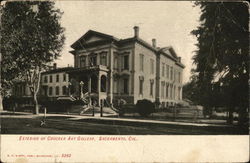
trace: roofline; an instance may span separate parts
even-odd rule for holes
[[[87,35],[92,32],[102,36],[107,37],[110,39],[117,41],[119,41],[119,39],[111,35],[110,35],[96,31],[92,30],[88,30],[85,34],[81,36],[78,40],[73,43],[70,47],[74,49],[75,44],[77,44],[81,39]]]

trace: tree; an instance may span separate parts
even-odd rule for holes
[[[198,41],[196,54],[193,58],[196,68],[195,70],[198,75],[197,83],[200,102],[204,105],[209,107],[218,105],[218,101],[214,103],[210,101],[211,99],[215,100],[216,91],[215,86],[218,85],[220,91],[216,94],[221,97],[220,104],[228,108],[229,114],[228,122],[232,124],[232,113],[237,110],[240,116],[239,121],[240,125],[246,119],[247,115],[249,97],[248,94],[248,76],[249,72],[248,61],[249,46],[248,23],[249,16],[248,11],[248,4],[241,2],[218,2],[214,3],[204,2],[196,2],[195,5],[201,8],[200,24],[198,28],[192,31],[191,33],[196,36]]]
[[[7,88],[7,85],[11,85],[14,79],[24,80],[28,84],[33,97],[35,109],[35,113],[38,114],[39,112],[37,96],[40,86],[41,72],[47,68],[50,63],[59,57],[64,43],[65,38],[63,33],[65,29],[60,26],[60,21],[62,14],[59,9],[55,9],[54,2],[46,1],[47,2],[29,1],[24,2],[7,2],[3,9],[2,18],[2,22],[1,32],[2,36],[1,40],[5,45],[0,47],[3,55],[2,65],[3,63],[2,76],[3,88]]]
[[[155,111],[155,109],[154,102],[153,104],[150,100],[144,99],[142,100],[138,100],[136,104],[136,108],[138,112],[141,116],[146,117],[148,116]]]

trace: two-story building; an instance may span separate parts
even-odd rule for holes
[[[152,44],[147,43],[139,37],[139,27],[135,26],[134,29],[134,37],[123,39],[118,39],[113,36],[90,30],[73,43],[71,46],[74,50],[70,51],[74,56],[74,72],[69,74],[79,82],[82,80],[89,89],[85,89],[85,90],[97,93],[98,100],[103,99],[107,99],[111,104],[114,99],[123,99],[130,103],[135,103],[141,99],[148,99],[152,101],[158,101],[164,106],[174,105],[182,100],[182,74],[184,66],[181,62],[181,58],[177,56],[174,50],[171,46],[162,48],[157,47],[155,39],[152,39]]]
[[[74,49],[70,52],[74,57],[74,67],[54,68],[48,71],[42,73],[41,82],[41,86],[39,95],[48,97],[51,99],[56,99],[63,96],[71,96],[78,98],[87,94],[96,100],[97,104],[100,104],[100,100],[104,99],[107,103],[111,104],[117,99],[123,99],[128,103],[134,104],[141,99],[147,99],[153,102],[160,102],[162,107],[172,106],[178,103],[182,100],[182,79],[184,66],[174,50],[172,46],[160,48],[156,44],[156,39],[152,39],[152,45],[143,40],[139,36],[139,27],[135,26],[134,29],[134,36],[126,39],[118,39],[113,36],[91,30],[86,33],[70,46]]]

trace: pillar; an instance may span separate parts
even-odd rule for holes
[[[100,107],[100,103],[101,89],[101,75],[99,71],[97,79],[98,81],[97,80],[97,85],[98,99],[98,104]]]

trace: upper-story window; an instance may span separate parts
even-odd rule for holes
[[[56,77],[56,82],[59,82],[59,74],[57,74]]]
[[[162,63],[162,75],[164,78],[165,72],[165,63]]]
[[[85,67],[86,65],[86,56],[80,56],[80,67]]]
[[[63,80],[65,83],[66,79],[66,74],[63,74]]]
[[[53,78],[51,74],[50,76],[50,83],[54,82],[53,81]]]
[[[142,54],[140,54],[140,71],[142,71],[143,73],[144,69],[144,55]]]
[[[152,59],[150,59],[150,70],[151,74],[154,74],[154,60]]]
[[[90,57],[90,64],[88,65],[92,66],[96,66],[97,64],[97,55],[95,54],[91,54]]]
[[[47,83],[48,81],[48,76],[44,76],[44,83]]]
[[[123,67],[125,70],[129,70],[129,55],[124,55],[123,58]]]
[[[107,65],[107,52],[102,52],[100,55],[100,65],[108,66]]]
[[[166,77],[169,78],[169,65],[166,64]]]

